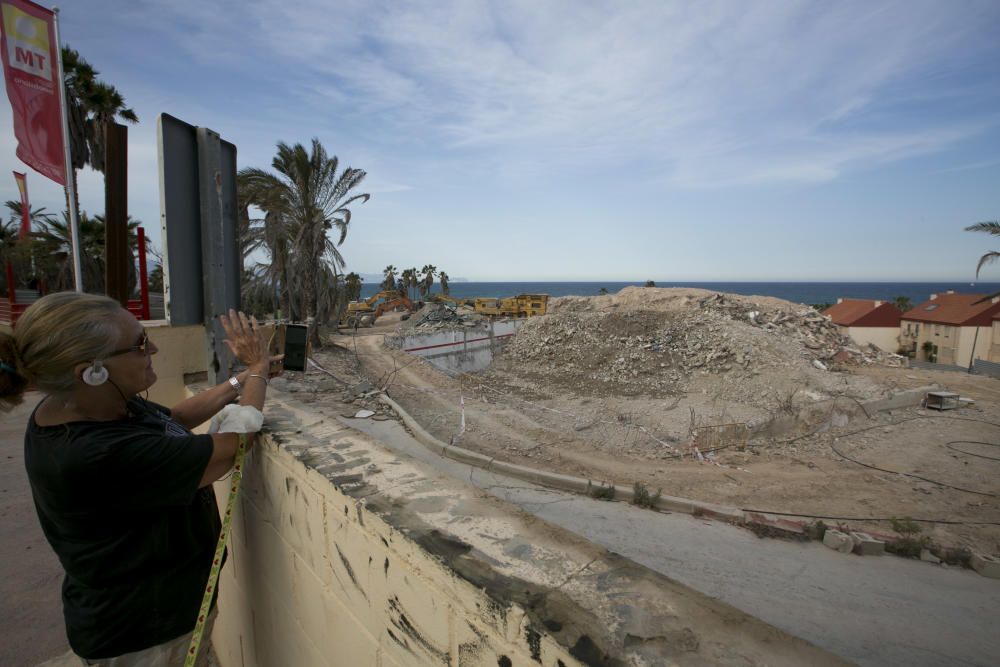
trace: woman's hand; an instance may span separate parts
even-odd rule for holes
[[[262,369],[268,371],[272,362],[279,357],[271,358],[269,352],[269,342],[266,336],[266,332],[260,329],[255,317],[249,318],[243,313],[230,309],[228,315],[220,315],[220,321],[226,333],[227,337],[224,341],[236,358],[250,368]]]

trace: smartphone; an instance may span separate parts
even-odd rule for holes
[[[304,325],[287,324],[285,330],[285,336],[284,359],[283,366],[285,370],[300,371],[305,371],[306,367],[308,350],[308,327]]]

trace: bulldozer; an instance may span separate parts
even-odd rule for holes
[[[546,314],[548,295],[542,294],[522,294],[514,297],[504,298],[474,298],[474,309],[476,313],[493,318],[501,317],[514,318],[520,318]]]
[[[338,326],[352,328],[373,326],[376,320],[383,314],[399,307],[405,307],[410,313],[416,309],[414,305],[406,296],[394,291],[382,291],[362,301],[353,301],[348,303],[339,320]]]

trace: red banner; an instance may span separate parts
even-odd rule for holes
[[[18,142],[17,157],[44,176],[62,185],[66,185],[65,159],[61,110],[61,84],[58,80],[58,44],[56,39],[53,12],[28,0],[0,0],[2,12],[2,40],[0,46],[7,92],[13,111],[14,132]]]
[[[19,234],[19,238],[23,238],[30,233],[30,207],[27,188],[26,174],[14,171],[13,174],[20,193],[20,201],[22,209],[22,222]]]

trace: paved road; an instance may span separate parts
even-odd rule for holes
[[[59,562],[43,536],[32,502],[23,462],[23,434],[28,415],[41,396],[31,394],[23,405],[10,414],[0,413],[0,622],[2,626],[2,639],[0,643],[0,665],[22,666],[33,665],[69,651],[64,627],[60,589],[63,573]]]
[[[623,503],[608,503],[538,487],[438,457],[419,444],[397,422],[345,419],[344,423],[365,432],[391,448],[413,456],[535,514],[700,591],[724,601],[860,665],[994,666],[1000,653],[1000,636],[995,629],[1000,613],[1000,581],[983,578],[973,572],[888,556],[864,558],[836,553],[815,542],[805,544],[758,538],[744,529],[679,514],[654,513]]]

